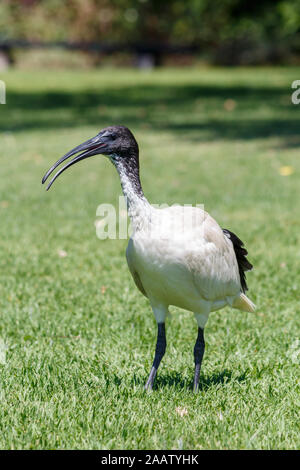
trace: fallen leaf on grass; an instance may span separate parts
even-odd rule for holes
[[[177,414],[182,417],[183,417],[188,414],[188,410],[186,408],[178,407],[176,409]]]
[[[279,171],[279,174],[283,176],[288,176],[294,173],[294,168],[292,166],[286,165],[288,166],[281,166],[278,171]]]
[[[67,252],[64,250],[58,250],[58,255],[63,258],[67,256]]]
[[[236,105],[236,101],[232,99],[227,99],[226,101],[225,99],[224,105],[224,109],[227,111],[233,111],[235,109]]]

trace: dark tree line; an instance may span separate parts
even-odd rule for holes
[[[43,41],[82,41],[86,42],[97,41],[127,43],[196,45],[208,59],[221,63],[256,63],[288,61],[292,57],[297,57],[300,50],[300,0],[261,0],[257,2],[246,2],[242,0],[64,0],[0,0],[0,39],[12,38]]]

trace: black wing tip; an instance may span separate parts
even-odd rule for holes
[[[241,287],[244,294],[248,289],[245,272],[253,269],[253,265],[250,263],[246,257],[248,254],[248,252],[244,246],[244,242],[232,232],[227,229],[223,229],[223,233],[231,240],[235,253],[238,265],[240,277]]]

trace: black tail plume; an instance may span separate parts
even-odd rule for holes
[[[248,253],[244,246],[244,243],[232,232],[226,229],[223,229],[223,233],[230,239],[233,244],[234,249],[238,265],[241,284],[242,290],[245,293],[248,289],[246,281],[246,277],[245,272],[250,271],[254,266],[248,261],[246,257]]]

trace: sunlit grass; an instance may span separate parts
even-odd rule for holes
[[[206,448],[299,448],[299,237],[299,108],[290,103],[291,82],[299,77],[299,69],[266,68],[262,69],[210,69],[164,70],[145,73],[130,70],[9,72],[1,77],[7,84],[7,104],[0,107],[1,142],[0,225],[0,338],[0,448]],[[140,142],[142,179],[145,193],[152,203],[202,203],[221,225],[237,233],[245,243],[255,270],[248,275],[249,296],[257,305],[257,314],[248,314],[226,309],[212,314],[206,329],[207,350],[204,358],[199,395],[192,394],[193,359],[192,352],[196,336],[196,324],[191,314],[174,308],[167,324],[168,347],[153,394],[144,394],[143,387],[152,361],[156,329],[148,302],[136,289],[125,264],[125,240],[100,241],[95,235],[96,207],[103,202],[116,204],[121,190],[115,170],[100,156],[78,165],[64,174],[47,194],[41,184],[41,178],[46,169],[68,150],[99,131],[103,126],[122,123],[129,126]],[[177,408],[186,410],[182,417]]]

